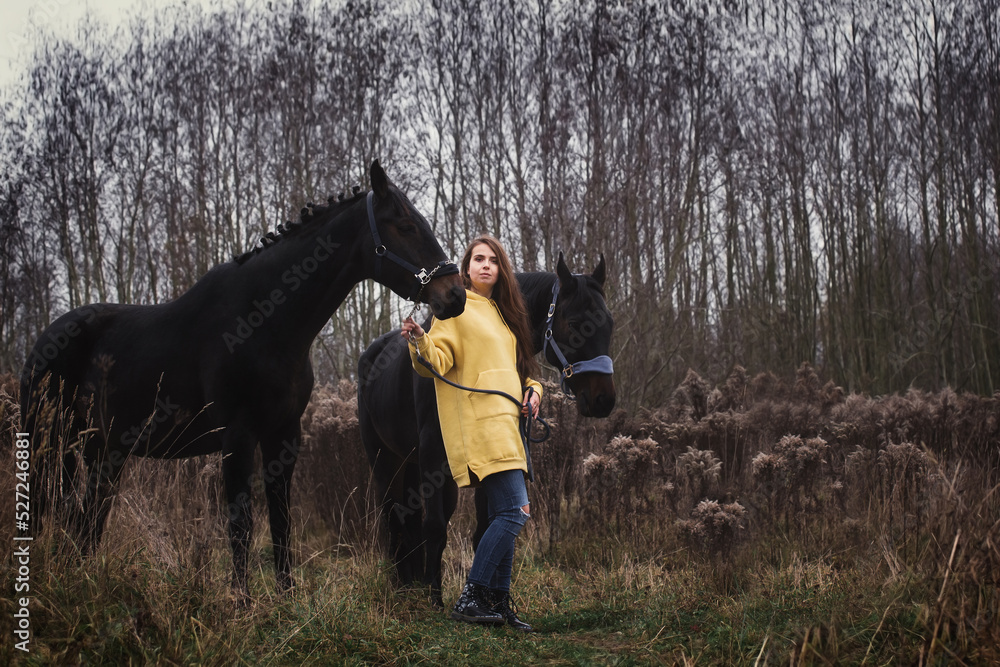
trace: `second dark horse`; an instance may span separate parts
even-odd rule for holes
[[[407,348],[397,329],[374,340],[359,360],[358,408],[362,439],[372,468],[381,517],[387,531],[389,552],[394,561],[400,583],[406,585],[419,581],[431,587],[432,602],[441,607],[441,561],[446,542],[447,525],[457,505],[457,488],[448,465],[437,414],[434,380],[420,376],[413,370]],[[516,274],[526,302],[532,327],[535,354],[545,349],[547,362],[562,370],[566,365],[545,342],[547,329],[571,367],[563,372],[563,386],[576,395],[579,414],[589,417],[607,417],[613,409],[617,398],[608,356],[614,321],[604,298],[605,267],[603,256],[592,275],[571,274],[560,254],[556,273],[541,272]],[[607,359],[606,372],[574,372],[572,366],[599,358]],[[477,496],[478,536],[485,530],[483,500]],[[549,318],[555,287],[559,293]]]
[[[215,267],[176,300],[158,305],[96,304],[75,309],[53,322],[38,340],[28,358],[20,383],[24,430],[32,435],[32,508],[40,516],[52,496],[66,514],[69,532],[85,553],[99,544],[122,467],[129,455],[176,458],[221,452],[237,594],[247,595],[247,566],[252,527],[250,492],[254,476],[254,454],[259,442],[279,590],[293,586],[289,553],[290,484],[300,445],[300,418],[310,398],[314,380],[309,354],[314,339],[357,282],[372,277],[402,296],[428,303],[436,316],[447,319],[464,311],[465,294],[454,263],[448,262],[427,221],[389,180],[376,160],[370,168],[372,191],[303,211],[301,219],[264,238],[257,250]]]

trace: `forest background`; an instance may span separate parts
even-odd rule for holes
[[[32,544],[32,665],[79,661],[199,664],[271,663],[600,664],[995,663],[1000,642],[1000,465],[1000,200],[1000,9],[996,0],[865,2],[799,0],[396,2],[322,0],[162,7],[112,28],[88,20],[67,40],[39,32],[29,70],[0,93],[0,428],[4,446],[18,430],[17,377],[29,346],[50,321],[72,307],[95,301],[157,303],[177,297],[215,264],[243,252],[305,205],[360,184],[375,157],[428,218],[447,252],[458,258],[468,238],[484,230],[502,238],[519,270],[552,270],[561,251],[574,271],[589,272],[605,256],[619,409],[607,420],[586,420],[550,385],[545,408],[556,428],[537,456],[533,519],[519,549],[516,585],[539,632],[530,641],[449,623],[419,595],[396,594],[378,544],[375,507],[358,433],[353,375],[358,355],[374,337],[398,325],[405,306],[371,280],[356,287],[312,349],[319,382],[303,420],[304,443],[293,492],[297,593],[283,597],[274,592],[266,531],[257,530],[253,606],[235,612],[228,595],[229,559],[217,457],[130,463],[104,544],[95,558],[80,560],[51,526]],[[468,494],[451,524],[444,565],[446,600],[454,599],[471,557]],[[15,486],[15,450],[0,446],[0,476]],[[0,632],[9,637],[15,608],[0,598]],[[2,580],[15,579],[14,559],[2,559]],[[262,492],[256,494],[257,526],[266,526]],[[10,493],[0,498],[3,517],[16,511]],[[0,661],[15,652],[3,641]]]
[[[609,264],[608,298],[616,319],[614,361],[622,378],[621,407],[659,406],[690,368],[712,379],[723,379],[735,365],[789,375],[804,361],[849,391],[886,393],[915,387],[993,393],[1000,378],[1000,246],[998,240],[1000,162],[1000,55],[996,1],[868,3],[777,0],[762,2],[480,2],[437,0],[400,6],[390,2],[245,3],[237,9],[178,5],[112,28],[86,21],[69,40],[40,35],[29,72],[4,92],[0,176],[0,369],[18,372],[30,344],[50,321],[69,308],[95,301],[154,303],[176,298],[213,265],[242,252],[304,205],[363,182],[366,166],[377,157],[430,220],[447,251],[456,257],[475,232],[490,231],[508,244],[518,270],[552,270],[560,250],[578,272],[591,269],[602,252]],[[319,339],[314,351],[321,381],[350,377],[359,353],[375,336],[397,325],[399,309],[379,285],[359,285]]]

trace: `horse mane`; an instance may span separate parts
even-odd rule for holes
[[[251,250],[238,255],[233,255],[233,261],[240,265],[252,257],[258,254],[287,237],[296,235],[309,226],[320,224],[319,220],[325,220],[353,204],[368,193],[362,193],[360,186],[355,185],[349,197],[343,191],[336,196],[328,197],[326,205],[317,205],[311,202],[307,203],[301,210],[298,218],[278,225],[274,231],[269,232],[259,240]]]
[[[551,279],[559,279],[554,272],[525,272],[521,274],[521,289],[523,293],[528,294],[535,295],[543,290],[550,294],[552,287]]]
[[[554,277],[557,281],[559,276],[554,272],[526,272],[522,274],[522,292],[535,294],[536,290],[545,289],[552,290],[550,279]],[[583,278],[587,286],[591,289],[599,293],[602,297],[606,298],[602,285],[589,274],[572,274],[576,277]]]
[[[601,297],[605,299],[607,298],[603,285],[590,275],[585,273],[583,276],[587,285],[592,289],[601,295]]]

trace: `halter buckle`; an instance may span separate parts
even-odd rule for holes
[[[421,285],[425,285],[430,282],[436,270],[434,271],[428,272],[425,268],[421,268],[420,272],[414,275],[419,281]]]
[[[569,363],[562,371],[563,377],[567,379],[573,376],[574,372],[573,365]]]

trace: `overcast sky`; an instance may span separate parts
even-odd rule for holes
[[[25,69],[28,56],[33,48],[31,25],[47,26],[60,35],[68,35],[89,9],[100,20],[108,22],[115,21],[128,10],[150,0],[0,0],[0,31],[2,35],[0,42],[0,83],[5,85],[15,80],[18,73]]]
[[[124,17],[139,12],[144,13],[156,7],[177,3],[183,0],[0,0],[0,85],[6,85],[16,80],[17,74],[26,68],[27,58],[33,49],[31,25],[45,26],[62,36],[71,35],[84,15],[89,11],[101,22],[115,24]],[[219,0],[186,0],[207,5],[217,4]]]

